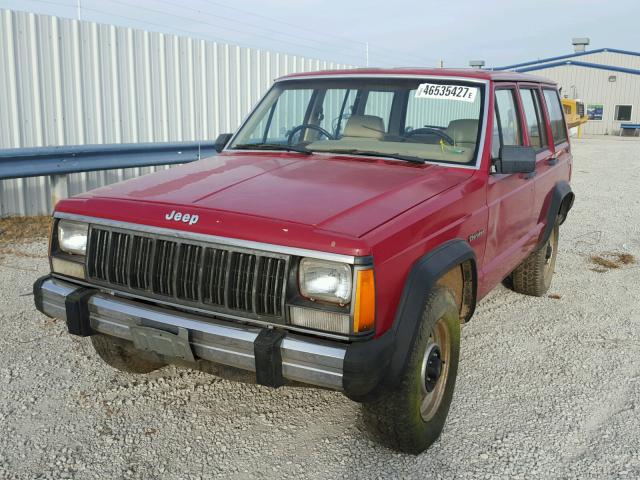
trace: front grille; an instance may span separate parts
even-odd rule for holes
[[[96,283],[122,289],[154,298],[168,300],[217,312],[236,313],[255,318],[284,319],[284,291],[288,266],[288,257],[276,254],[146,234],[93,225],[91,228],[87,254],[87,270],[90,280]]]
[[[580,102],[577,102],[577,112],[578,116],[583,117],[585,114],[584,107],[584,103]]]
[[[262,257],[260,260],[260,265],[257,282],[257,294],[260,304],[261,311],[271,315],[278,315],[279,301],[280,301],[279,292],[282,288],[282,284],[284,277],[285,264],[284,260],[279,259]]]

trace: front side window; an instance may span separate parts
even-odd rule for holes
[[[500,89],[495,91],[495,102],[494,129],[492,141],[492,158],[498,158],[500,154],[500,148],[505,145],[512,146],[517,146],[522,145],[522,138],[518,111],[515,96],[515,90],[511,89]]]
[[[392,157],[407,157],[428,161],[472,165],[476,163],[484,111],[485,83],[462,80],[395,78],[355,78],[340,79],[328,77],[324,79],[289,80],[276,83],[236,135],[228,149],[304,149],[312,152],[345,153],[352,155]]]
[[[530,144],[530,146],[541,149],[546,146],[546,131],[545,121],[542,112],[537,89],[523,88],[520,91],[523,109],[525,117]]]
[[[547,109],[554,142],[556,145],[565,141],[567,141],[567,134],[563,111],[557,91],[548,89],[544,89],[544,98]]]
[[[615,121],[630,121],[632,112],[632,105],[615,105]]]

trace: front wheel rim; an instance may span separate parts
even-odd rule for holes
[[[558,244],[557,227],[553,229],[550,237],[546,247],[545,253],[544,274],[546,278],[553,271],[555,264],[555,257],[557,250]]]
[[[423,358],[421,368],[420,384],[421,386],[421,397],[420,412],[421,416],[425,422],[430,420],[436,413],[442,401],[446,387],[449,373],[451,352],[450,339],[450,333],[444,318],[440,318],[431,330]]]

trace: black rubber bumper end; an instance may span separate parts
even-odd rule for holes
[[[51,278],[51,275],[46,275],[39,278],[34,282],[33,287],[33,293],[35,306],[37,310],[44,314],[48,316],[48,314],[44,311],[43,302],[42,287],[43,283]]]
[[[75,335],[83,337],[89,336],[93,334],[90,324],[89,315],[88,301],[91,296],[96,293],[96,289],[84,288],[80,288],[67,296],[65,300],[66,318],[66,322],[69,333]]]
[[[386,382],[393,351],[393,337],[392,332],[388,332],[376,339],[350,344],[346,352],[343,364],[343,389],[346,396],[355,401],[360,402],[372,400],[378,393],[378,387]]]
[[[254,342],[254,349],[256,373],[256,382],[261,385],[277,388],[284,384],[284,380],[282,374],[282,361],[280,349],[281,344],[286,332],[282,330],[272,329],[263,329],[258,335]]]

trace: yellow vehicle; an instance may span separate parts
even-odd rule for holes
[[[577,135],[580,139],[582,135],[582,130],[581,126],[588,121],[588,117],[586,114],[584,103],[579,100],[565,98],[561,100],[568,128],[571,130],[577,127]]]

